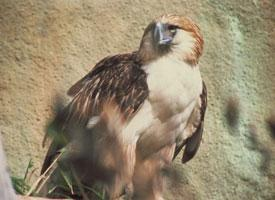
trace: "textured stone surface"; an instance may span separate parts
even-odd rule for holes
[[[175,13],[188,16],[195,20],[201,28],[205,39],[205,51],[200,63],[203,77],[207,83],[209,96],[209,105],[206,117],[206,126],[202,144],[198,154],[194,160],[183,166],[176,162],[177,176],[180,184],[173,185],[172,193],[167,194],[168,199],[209,199],[213,200],[230,199],[275,199],[275,145],[265,121],[275,107],[275,0],[253,0],[245,1],[229,0],[223,1],[211,0],[183,1],[177,0],[154,0],[134,1],[120,0],[108,1],[104,0],[84,1],[76,0],[40,1],[0,0],[0,126],[9,165],[13,174],[22,177],[31,157],[34,161],[36,167],[40,167],[45,151],[41,145],[46,124],[53,115],[53,102],[57,93],[65,97],[65,91],[76,81],[86,74],[99,59],[107,55],[130,51],[137,49],[144,27],[154,18],[164,13]],[[237,123],[232,127],[228,126],[225,113],[228,102],[237,102],[239,106],[231,106],[229,110],[240,109]]]

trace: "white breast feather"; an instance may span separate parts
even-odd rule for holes
[[[162,125],[169,127],[173,127],[168,134],[174,137],[177,137],[184,132],[188,119],[202,90],[202,81],[199,69],[198,67],[192,67],[184,62],[179,61],[173,57],[164,57],[144,67],[147,74],[147,81],[149,89],[149,97],[142,106],[141,108],[133,118],[126,126],[123,130],[123,137],[127,142],[134,143],[136,142],[141,134],[145,134],[150,127]],[[181,135],[184,139],[186,137]]]
[[[148,103],[150,104],[152,113],[149,115],[139,116],[139,118],[144,119],[143,123],[149,124],[148,117],[150,115],[151,122],[150,126],[159,119],[163,123],[170,124],[172,123],[177,125],[171,130],[172,134],[176,137],[180,134],[182,134],[186,126],[187,121],[193,110],[197,100],[202,90],[202,81],[200,73],[198,66],[191,66],[184,62],[179,60],[174,57],[170,56],[166,56],[161,58],[154,62],[144,67],[147,74],[147,81],[149,89],[149,96]]]
[[[136,142],[140,135],[145,133],[150,127],[163,125],[169,127],[173,127],[169,134],[170,134],[176,137],[183,133],[186,126],[187,122],[202,91],[202,81],[200,72],[198,66],[191,66],[182,60],[182,55],[191,51],[194,44],[194,37],[187,32],[180,29],[173,41],[178,44],[172,48],[173,53],[162,57],[147,65],[143,66],[143,68],[147,74],[147,82],[149,90],[149,97],[137,113],[124,129],[123,134],[125,139],[130,142]],[[184,138],[188,137],[191,135],[185,136],[181,135]]]
[[[172,47],[173,55],[179,57],[177,58],[182,58],[183,55],[187,55],[191,52],[193,51],[193,47],[194,47],[196,41],[195,39],[190,32],[189,32],[179,29],[173,40],[173,44],[174,44]]]
[[[153,104],[160,102],[166,101],[167,104],[172,107],[174,113],[176,114],[181,111],[185,110],[188,105],[198,98],[202,90],[202,81],[199,69],[198,67],[192,67],[184,62],[173,58],[174,57],[163,57],[145,67],[146,73],[148,74],[147,81],[149,89],[149,101]]]

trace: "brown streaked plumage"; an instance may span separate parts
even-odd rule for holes
[[[119,105],[121,111],[124,115],[125,119],[129,117],[134,113],[135,113],[144,100],[148,95],[148,90],[146,82],[146,76],[145,72],[141,70],[141,65],[136,52],[129,54],[122,54],[108,57],[99,62],[93,69],[93,70],[69,89],[68,94],[73,97],[73,100],[69,106],[69,107],[73,107],[81,103],[82,111],[75,111],[79,118],[85,118],[84,122],[92,115],[96,115],[102,110],[102,103],[108,100],[112,100]]]
[[[80,173],[81,181],[87,183],[90,179],[98,179],[105,184],[110,199],[116,198],[123,188],[130,188],[128,194],[134,199],[160,199],[162,195],[162,169],[171,163],[173,158],[185,147],[182,162],[186,162],[194,156],[199,148],[203,130],[203,124],[207,101],[207,93],[197,65],[203,49],[203,40],[199,28],[191,20],[181,16],[173,15],[164,15],[151,22],[145,30],[138,50],[131,53],[110,56],[103,59],[84,77],[73,85],[68,91],[68,95],[72,97],[71,102],[60,112],[52,123],[62,139],[54,140],[49,149],[42,168],[42,173],[48,168],[60,149],[67,145],[76,143],[81,146],[81,154],[76,153],[70,162]],[[85,171],[81,167],[95,170],[92,178],[81,173]],[[110,112],[106,111],[106,105],[112,104]],[[145,170],[150,170],[150,176],[146,176]],[[108,173],[108,178],[98,175]],[[148,185],[146,190],[141,184]],[[76,163],[85,163],[79,167]],[[115,113],[113,107],[117,111],[119,118]],[[85,152],[89,156],[82,156]]]
[[[122,114],[125,119],[131,118],[132,116],[139,108],[148,95],[148,88],[146,82],[146,76],[145,72],[141,70],[140,64],[135,51],[131,54],[122,54],[114,56],[110,56],[105,58],[97,64],[95,66],[88,74],[76,83],[69,89],[67,94],[73,97],[73,99],[63,111],[59,113],[52,123],[55,128],[59,131],[68,133],[64,136],[68,142],[72,136],[69,134],[74,134],[73,130],[77,127],[85,127],[91,117],[98,114],[102,111],[102,107],[106,101],[112,101],[118,105]],[[64,144],[59,144],[53,143],[50,148],[45,159],[41,172],[43,173],[54,159],[55,155]]]

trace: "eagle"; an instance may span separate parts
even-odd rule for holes
[[[89,183],[99,180],[103,183],[109,199],[116,199],[123,193],[128,193],[132,199],[141,199],[145,200],[162,199],[163,181],[161,170],[170,165],[174,158],[183,150],[182,163],[185,163],[194,157],[201,143],[205,113],[207,104],[207,92],[205,84],[202,79],[198,63],[203,50],[203,38],[199,28],[191,19],[178,15],[167,14],[156,18],[145,28],[138,51],[105,57],[96,64],[88,74],[74,84],[67,93],[72,99],[56,117],[52,123],[57,131],[57,135],[50,146],[44,161],[41,173],[45,172],[64,146],[75,150],[70,157],[65,159],[73,168],[82,183]]]

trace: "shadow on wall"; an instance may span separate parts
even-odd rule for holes
[[[250,142],[249,149],[255,151],[259,152],[261,156],[261,164],[259,168],[261,172],[265,175],[269,176],[271,172],[270,171],[270,167],[272,159],[272,153],[270,149],[260,142],[258,136],[259,138],[260,133],[258,132],[257,127],[255,124],[248,124],[247,128],[248,136],[248,141]],[[239,98],[235,96],[236,97],[229,97],[226,103],[224,114],[226,120],[229,133],[233,136],[237,137],[241,136],[238,134],[239,130],[240,118],[242,114],[242,111],[240,102]],[[273,114],[268,118],[266,120],[266,125],[268,126],[270,134],[271,140],[272,138],[275,143],[275,114]]]

